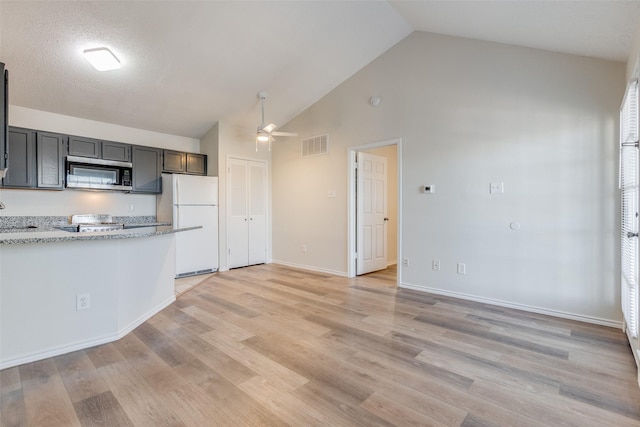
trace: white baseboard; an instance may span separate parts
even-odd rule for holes
[[[175,295],[174,295],[148,312],[144,314],[128,325],[115,333],[77,342],[51,348],[33,353],[27,354],[9,359],[0,361],[0,370],[53,357],[72,352],[89,348],[119,340],[140,325],[176,300]]]
[[[176,300],[175,294],[169,298],[161,303],[157,306],[146,313],[140,316],[128,325],[118,330],[117,339],[120,339],[125,336],[147,320],[171,304]]]
[[[272,263],[286,266],[296,268],[313,271],[317,272],[330,274],[343,277],[347,277],[347,273],[343,271],[338,271],[327,269],[320,268],[312,266],[305,265],[292,263],[287,262],[278,260],[272,260]]]
[[[398,287],[424,292],[484,303],[509,308],[556,317],[579,321],[587,323],[617,328],[622,328],[622,322],[613,320],[554,310],[527,305],[488,298],[462,293],[449,291],[406,283],[400,283]]]
[[[97,338],[73,343],[58,347],[53,347],[43,351],[24,355],[6,360],[0,361],[0,370],[53,357],[75,351],[80,350],[115,341],[119,339],[117,334],[110,334]]]

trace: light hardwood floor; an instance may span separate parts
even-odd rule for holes
[[[120,341],[0,371],[1,426],[215,426],[251,426],[274,425],[311,426],[386,426],[390,425],[495,426],[640,426],[640,395],[630,348],[619,330],[395,288],[395,270],[349,279],[273,265],[261,265],[212,275]]]

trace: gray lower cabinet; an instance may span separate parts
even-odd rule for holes
[[[36,132],[32,130],[12,127],[9,130],[7,143],[10,155],[8,159],[8,169],[3,181],[3,186],[11,188],[29,188],[36,187],[37,182],[36,165]]]
[[[158,194],[162,192],[161,184],[162,162],[162,150],[156,148],[140,146],[132,146],[132,152],[133,174],[132,178],[133,182],[133,188],[132,193],[151,193]]]
[[[37,141],[36,145],[37,179],[37,187],[51,189],[64,189],[64,160],[66,144],[66,136],[47,132],[37,132],[36,137]]]

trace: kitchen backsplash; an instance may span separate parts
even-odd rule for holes
[[[156,216],[156,196],[147,194],[133,194],[110,192],[67,190],[61,191],[34,190],[0,189],[0,199],[7,208],[0,210],[0,216],[70,216],[74,214],[84,214],[99,213],[110,214],[114,216]]]
[[[37,227],[42,229],[45,228],[53,228],[66,225],[70,223],[70,216],[0,216],[0,229],[15,228]],[[112,218],[113,222],[129,225],[136,224],[151,224],[156,223],[156,216],[113,216]]]

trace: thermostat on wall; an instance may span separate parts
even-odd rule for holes
[[[435,193],[435,185],[425,185],[423,188],[423,192],[425,193],[429,193],[431,194]]]

